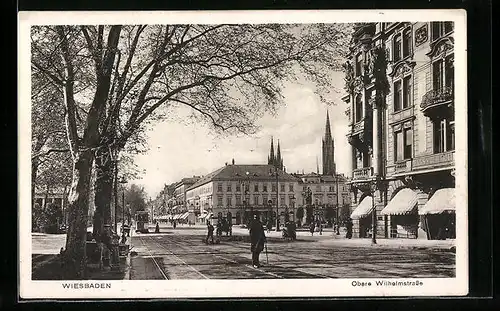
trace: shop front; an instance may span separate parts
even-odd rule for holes
[[[353,237],[364,238],[369,238],[372,226],[372,219],[371,215],[374,210],[373,198],[370,196],[365,196],[358,205],[352,213],[350,217],[353,221]]]
[[[390,217],[390,238],[407,238],[414,239],[418,237],[418,233],[419,217],[417,208],[418,204],[418,196],[416,192],[408,188],[404,188],[397,192],[381,212],[381,214]]]
[[[455,188],[443,188],[438,190],[433,194],[425,205],[419,211],[419,215],[423,216],[423,225],[427,233],[427,238],[430,240],[434,240],[455,239],[456,236],[455,211],[456,204],[455,199]]]

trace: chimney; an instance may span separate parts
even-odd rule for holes
[[[235,163],[234,157],[232,160],[232,165],[236,164]]]

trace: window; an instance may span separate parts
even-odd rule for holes
[[[455,126],[454,117],[449,118],[441,120],[434,123],[434,153],[438,153],[455,150]]]
[[[410,29],[408,29],[403,32],[403,58],[404,58],[410,55],[412,46],[412,34]]]
[[[319,185],[316,186],[316,191],[319,192],[321,192],[321,186]]]
[[[236,196],[236,205],[239,206],[242,204],[241,197],[242,196]]]
[[[218,198],[218,205],[221,206],[223,205],[223,197],[222,196],[218,196],[217,200]]]
[[[232,204],[232,198],[233,197],[229,196],[227,198],[227,206],[231,206]]]
[[[285,192],[285,184],[280,184],[280,190],[281,192]]]
[[[454,83],[454,60],[453,55],[452,55],[445,57],[445,86],[450,87],[453,89]]]
[[[360,122],[363,117],[363,107],[361,95],[357,95],[355,103],[355,122]]]
[[[241,192],[241,188],[240,184],[236,184],[236,192]]]
[[[394,150],[395,154],[395,162],[401,161],[406,159],[410,159],[412,156],[412,149],[413,133],[411,128],[407,128],[400,131],[395,132]]]
[[[260,196],[256,195],[254,197],[254,204],[256,205],[260,204],[259,201],[259,197]]]
[[[264,184],[263,187],[263,192],[267,192],[267,185]]]
[[[284,200],[286,200],[284,195],[280,196],[280,205],[286,205],[286,201]]]
[[[294,191],[294,187],[293,184],[289,184],[289,191],[292,192]]]
[[[402,98],[401,81],[398,81],[394,83],[394,111],[398,111],[401,110],[402,103]]]
[[[232,192],[232,188],[231,184],[228,184],[227,187],[227,192]]]
[[[435,90],[439,90],[443,89],[444,85],[443,77],[444,71],[442,59],[433,63],[433,73],[432,71],[433,79],[433,89]]]
[[[276,184],[274,183],[272,183],[272,192],[276,192],[277,191]]]
[[[254,187],[254,192],[259,192],[259,188],[258,184],[255,184]]]
[[[432,41],[434,41],[447,34],[452,31],[454,27],[453,22],[432,22],[431,31],[432,29]]]
[[[395,63],[401,59],[401,36],[402,35],[398,34],[394,37],[393,50],[393,57]]]
[[[403,103],[402,108],[404,109],[410,107],[412,102],[411,100],[412,88],[411,76],[408,76],[403,79]]]
[[[249,184],[245,184],[244,187],[245,192],[249,192],[250,191],[249,188],[250,190],[250,185]]]
[[[412,144],[413,136],[412,129],[408,128],[409,129],[404,129],[404,152],[403,157],[404,155],[404,159],[410,159],[412,156]]]
[[[330,192],[334,192],[334,187],[333,186],[329,186],[329,190]]]
[[[362,54],[360,53],[356,56],[355,69],[355,74],[356,76],[360,76],[362,73]]]
[[[434,62],[433,63],[433,69],[432,73],[433,77],[433,89],[438,91],[442,90],[446,87],[453,88],[454,82],[454,73],[453,54],[443,59],[440,59]]]
[[[220,192],[224,191],[221,189],[223,188],[222,183],[218,183],[217,187],[217,191]]]

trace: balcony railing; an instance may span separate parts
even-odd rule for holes
[[[373,168],[371,167],[363,167],[365,168],[361,168],[353,170],[353,180],[366,179],[371,178],[373,175]]]
[[[395,166],[395,173],[407,172],[412,170],[412,159],[407,159],[396,163]]]
[[[453,166],[454,164],[454,157],[455,151],[450,151],[448,152],[440,153],[428,155],[417,157],[413,159],[413,169],[416,170],[432,168],[440,167]]]
[[[422,101],[420,106],[423,112],[429,108],[453,101],[453,87],[442,87],[444,88],[430,90],[422,97]]]

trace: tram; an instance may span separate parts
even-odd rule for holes
[[[144,233],[148,233],[150,231],[148,230],[149,224],[149,215],[148,211],[137,211],[136,214],[136,232]]]

